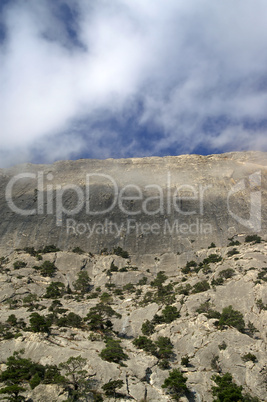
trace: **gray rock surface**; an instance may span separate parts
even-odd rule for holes
[[[253,152],[245,152],[205,156],[195,155],[187,155],[160,158],[156,157],[123,159],[63,161],[48,165],[38,165],[26,164],[7,169],[0,169],[0,247],[3,251],[28,246],[40,247],[50,244],[56,244],[60,249],[70,250],[77,245],[86,251],[99,253],[104,248],[112,249],[119,246],[131,253],[137,255],[172,252],[177,253],[189,252],[208,246],[213,241],[219,246],[225,245],[231,236],[242,233],[251,233],[253,227],[265,234],[267,225],[266,197],[267,193],[267,153]],[[261,190],[262,209],[253,211],[253,222],[246,223],[250,216],[251,194]],[[33,214],[28,216],[22,215],[14,210],[13,205],[21,210],[33,210]],[[66,186],[78,186],[73,191]],[[226,203],[229,196],[229,209]]]

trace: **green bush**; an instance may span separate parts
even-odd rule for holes
[[[267,280],[267,268],[265,267],[258,273],[257,278],[259,280],[263,280],[265,283]]]
[[[8,395],[4,398],[10,401],[22,401],[26,399],[20,394],[26,390],[25,386],[28,382],[32,389],[34,388],[41,382],[45,383],[45,378],[47,383],[53,383],[55,375],[55,369],[53,373],[54,374],[53,378],[47,378],[48,372],[52,366],[44,366],[38,363],[33,362],[31,359],[27,359],[20,356],[25,352],[22,350],[18,352],[14,352],[12,356],[9,356],[6,362],[6,368],[1,372],[0,377],[0,382],[4,383],[4,387],[0,389],[0,394]],[[58,369],[56,368],[56,369],[58,373]]]
[[[165,370],[169,370],[170,368],[170,362],[166,359],[161,359],[160,361],[159,359],[158,365],[160,369]]]
[[[102,386],[102,388],[105,392],[105,395],[108,396],[113,396],[115,399],[117,395],[116,390],[121,388],[123,385],[123,381],[121,380],[110,380],[110,381]]]
[[[147,281],[147,277],[142,277],[144,278],[140,279],[138,283],[136,284],[140,286],[146,285]]]
[[[237,241],[231,240],[229,244],[228,243],[228,247],[233,246],[237,246],[241,244],[237,239]]]
[[[120,246],[117,247],[113,249],[113,254],[120,256],[123,258],[127,259],[128,257],[129,259],[129,254],[128,252],[123,250]]]
[[[190,291],[192,290],[192,286],[189,284],[184,285],[186,286],[179,286],[177,289],[178,294],[189,295]]]
[[[20,269],[26,267],[27,265],[24,261],[18,260],[14,262],[13,265],[14,269]]]
[[[205,280],[204,280],[200,282],[199,282],[194,285],[193,286],[192,293],[197,293],[206,291],[211,288],[210,287],[209,283]]]
[[[220,262],[222,259],[222,257],[217,254],[210,254],[208,257],[203,260],[203,263],[204,265],[207,264]]]
[[[55,262],[45,261],[44,261],[40,267],[37,269],[40,270],[40,274],[45,277],[54,277],[57,270],[57,268],[54,263]]]
[[[30,330],[34,332],[44,332],[49,333],[50,331],[51,321],[43,316],[35,312],[30,315]]]
[[[222,343],[218,345],[218,348],[221,350],[225,350],[227,347],[227,345],[225,341],[222,342]]]
[[[106,348],[103,349],[100,354],[100,357],[104,360],[109,362],[120,363],[128,358],[127,354],[125,354],[120,344],[120,340],[108,339],[106,341]]]
[[[174,400],[179,401],[181,396],[188,392],[188,387],[187,389],[186,382],[187,380],[183,375],[179,369],[174,369],[169,373],[169,377],[165,379],[164,384],[163,382],[162,388],[167,390],[170,395]]]
[[[46,254],[47,253],[57,252],[61,250],[54,245],[48,245],[47,247],[46,245],[43,249],[39,250],[38,249],[38,253]]]
[[[232,248],[234,249],[228,251],[227,254],[228,257],[238,254],[239,254],[239,252],[236,248]]]
[[[109,268],[110,272],[117,272],[118,270],[118,266],[115,265],[113,261],[112,261],[110,266],[110,270]]]
[[[73,286],[75,290],[83,295],[84,294],[90,291],[90,285],[91,279],[86,271],[82,271],[78,273],[78,277],[76,281],[73,282]]]
[[[159,271],[161,272],[158,272],[156,277],[154,281],[151,282],[151,286],[154,287],[158,287],[162,286],[163,283],[167,280],[167,276],[165,275],[163,271]]]
[[[85,253],[84,250],[83,251],[80,247],[76,247],[72,249],[72,252],[75,253],[80,254],[84,254]]]
[[[208,249],[215,248],[216,248],[216,246],[214,242],[212,242],[208,248]]]
[[[162,322],[166,323],[170,323],[180,317],[180,313],[179,312],[175,306],[167,306],[163,309],[162,314]]]
[[[255,234],[253,235],[247,235],[245,239],[245,242],[248,242],[261,243],[262,240],[261,237]]]
[[[242,395],[242,386],[237,386],[233,381],[231,373],[226,373],[223,375],[214,375],[210,378],[216,383],[216,386],[212,386],[212,393],[215,398],[213,402],[255,402],[259,401],[258,398],[254,398],[247,394]]]
[[[57,321],[57,325],[60,327],[67,327],[82,328],[83,324],[83,319],[78,315],[76,313],[70,312],[69,314],[65,316],[58,319]]]
[[[156,346],[153,341],[148,338],[145,336],[139,336],[139,337],[133,340],[133,345],[137,347],[138,349],[142,349],[147,352],[152,354],[155,355],[157,354],[157,350]]]
[[[102,331],[110,328],[111,321],[108,319],[112,317],[121,318],[121,315],[112,309],[112,307],[108,305],[102,303],[98,303],[96,306],[92,307],[87,315],[84,320],[89,322],[88,323],[89,329],[94,330],[102,330]]]
[[[54,299],[62,297],[65,292],[65,287],[63,283],[61,282],[52,282],[51,285],[50,283],[46,289],[46,294],[43,296],[46,298],[50,298]]]
[[[159,359],[165,359],[170,358],[173,354],[173,345],[170,340],[170,338],[161,336],[156,340],[155,344],[157,347],[158,348],[156,354]]]
[[[257,357],[253,354],[252,355],[249,351],[249,353],[242,356],[242,360],[246,362],[249,361],[255,362],[257,361]]]
[[[225,325],[235,327],[235,328],[239,330],[237,331],[244,332],[245,328],[245,324],[242,313],[233,309],[231,305],[229,306],[224,308],[222,312],[218,323],[218,327],[222,329]]]
[[[235,271],[233,269],[229,268],[228,269],[222,270],[219,274],[220,277],[223,278],[227,279],[233,277],[235,273]]]
[[[204,313],[207,318],[212,319],[219,319],[221,316],[222,315],[218,312],[212,309],[211,305],[209,302],[205,302],[200,305],[200,307],[195,311],[199,313],[199,314]]]
[[[189,365],[189,358],[187,354],[186,356],[185,356],[181,358],[181,365],[184,365],[182,366],[188,367]]]
[[[144,335],[150,335],[154,333],[155,329],[155,324],[152,322],[148,320],[146,320],[142,325],[141,330]]]

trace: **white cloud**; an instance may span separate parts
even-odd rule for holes
[[[84,153],[96,157],[160,154],[170,146],[176,152],[191,152],[199,145],[219,149],[248,149],[256,147],[267,150],[266,134],[263,130],[249,129],[242,123],[245,119],[260,121],[265,118],[267,102],[266,83],[264,89],[258,84],[266,78],[267,55],[266,51],[267,33],[266,28],[267,4],[265,0],[244,0],[216,2],[212,0],[171,0],[167,2],[162,0],[121,0],[90,2],[85,0],[49,2],[26,1],[12,3],[4,9],[2,17],[7,29],[5,41],[0,46],[0,111],[1,133],[0,166],[35,159],[39,153],[45,161],[71,157]],[[137,127],[151,127],[162,132],[162,138],[157,141],[151,141],[151,149],[143,149],[137,138],[129,136],[128,144],[120,148],[122,134],[115,133],[113,127],[95,128],[108,117],[115,117],[126,124],[128,118],[135,118]],[[207,117],[226,116],[234,125],[222,129],[216,136],[202,131]],[[75,29],[80,46],[71,42],[64,24],[59,18],[60,5],[68,4],[75,18],[69,23],[71,28]],[[137,102],[142,102],[143,108],[142,113],[135,114]]]

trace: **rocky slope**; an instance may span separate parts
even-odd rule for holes
[[[266,289],[267,267],[267,238],[263,236],[250,238],[242,235],[233,237],[224,248],[211,243],[210,248],[196,248],[188,252],[133,254],[128,255],[120,249],[115,249],[115,253],[92,254],[77,248],[73,251],[56,251],[50,252],[53,248],[36,251],[32,249],[10,251],[2,254],[0,279],[1,325],[1,336],[0,349],[2,374],[6,369],[7,358],[15,351],[25,350],[23,357],[45,365],[57,365],[79,355],[86,360],[84,368],[95,393],[91,392],[77,400],[100,400],[100,394],[104,400],[115,399],[105,395],[102,386],[112,380],[121,380],[122,384],[117,391],[117,400],[156,401],[171,401],[171,395],[162,386],[172,369],[178,368],[185,376],[188,390],[180,400],[213,402],[212,388],[215,384],[211,377],[218,374],[232,373],[234,384],[242,385],[243,391],[258,399],[246,399],[265,401],[267,380],[266,351],[267,297]],[[47,384],[42,381],[32,389],[26,381],[24,396],[31,401],[65,401],[69,395],[65,383]],[[128,356],[118,361],[108,361],[100,354],[107,346],[107,336],[119,341],[123,352]],[[99,327],[92,318],[84,319],[94,306],[100,306],[100,310],[106,311],[107,306],[113,309],[108,321],[106,316]],[[240,313],[238,323],[221,321],[223,310],[230,306]],[[36,328],[31,321],[32,313],[38,313],[49,322],[50,329]],[[160,337],[168,338],[172,346],[171,352],[154,351]],[[144,335],[151,341],[146,352],[135,340]],[[91,279],[89,287],[86,283],[86,272]],[[51,283],[57,284],[57,289],[51,292]],[[10,318],[13,313],[18,321]],[[17,323],[21,318],[26,324]],[[172,312],[165,309],[171,306]],[[68,316],[71,312],[77,315]]]

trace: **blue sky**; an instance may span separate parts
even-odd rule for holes
[[[266,0],[238,0],[232,1],[196,0],[97,0],[41,0],[0,0],[0,168],[23,162],[48,163],[63,159],[96,158],[113,158],[176,155],[187,153],[205,154],[247,150],[267,150],[267,4]]]

